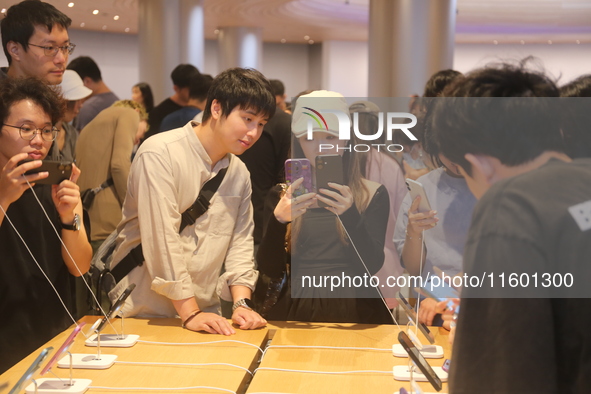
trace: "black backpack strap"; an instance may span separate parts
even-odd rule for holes
[[[184,228],[195,223],[195,221],[207,211],[209,207],[211,199],[216,192],[223,180],[227,171],[228,167],[227,167],[220,170],[216,176],[205,183],[202,188],[196,200],[190,208],[183,212],[179,232],[182,232]]]
[[[216,176],[205,183],[202,188],[196,200],[190,208],[183,212],[180,226],[179,233],[187,226],[194,224],[196,220],[208,210],[211,199],[221,184],[229,166],[220,170]],[[127,275],[136,267],[143,265],[144,260],[141,242],[110,271],[117,283]]]

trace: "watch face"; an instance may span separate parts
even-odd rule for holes
[[[250,308],[254,310],[255,309],[255,305],[253,301],[249,299],[246,299],[245,297],[244,301],[246,305]]]

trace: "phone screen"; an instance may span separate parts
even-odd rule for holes
[[[400,291],[396,297],[402,307],[407,315],[409,319],[415,323],[427,339],[431,345],[435,343],[435,339],[433,335],[426,325],[418,322],[418,318],[415,311],[402,294],[401,295]]]
[[[417,349],[408,336],[404,331],[401,331],[398,336],[399,343],[400,343],[413,361],[435,389],[439,392],[442,388],[442,383],[440,379],[436,374],[423,356],[418,349]]]
[[[42,351],[25,372],[17,382],[8,394],[16,394],[21,392],[22,388],[27,381],[32,378],[34,374],[40,367],[44,360],[48,357],[49,353],[53,350],[53,347],[48,347],[42,350]]]
[[[100,333],[106,326],[109,320],[114,317],[124,304],[127,298],[136,286],[136,284],[132,283],[125,290],[120,296],[103,319],[97,328],[96,332]]]

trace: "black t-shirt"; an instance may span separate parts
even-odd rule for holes
[[[582,159],[567,163],[553,159],[537,170],[499,182],[491,187],[476,206],[464,254],[465,274],[481,277],[495,274],[494,288],[518,298],[499,298],[499,293],[493,293],[494,298],[469,298],[483,295],[481,288],[465,287],[462,291],[461,309],[454,344],[452,365],[450,373],[450,393],[588,393],[591,389],[591,299],[588,294],[591,281],[591,229],[580,227],[575,218],[582,210],[573,211],[572,207],[587,203],[591,207],[591,159]],[[557,292],[542,286],[543,273],[572,274],[575,282],[566,292]],[[530,287],[509,288],[508,273],[525,272],[529,278]],[[500,274],[505,274],[505,289],[501,290]],[[537,272],[537,288],[532,287]]]
[[[0,228],[0,374],[6,370],[72,324],[70,319],[52,288],[9,223],[10,219],[26,243],[39,264],[60,294],[70,311],[73,309],[72,284],[73,277],[69,273],[61,255],[61,244],[30,189],[16,201],[10,205]],[[61,233],[61,223],[51,197],[51,185],[36,185],[34,190],[58,232]]]
[[[284,181],[284,162],[288,159],[291,139],[291,116],[277,107],[275,114],[265,126],[262,134],[259,140],[239,157],[246,165],[251,175],[253,212],[255,226],[253,234],[255,244],[260,244],[263,234],[264,203],[268,193],[275,185]]]
[[[152,110],[149,114],[148,120],[149,128],[144,138],[144,140],[160,132],[160,127],[163,119],[168,115],[184,107],[180,105],[169,98],[167,98],[155,107]]]

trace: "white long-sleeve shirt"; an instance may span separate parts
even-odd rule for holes
[[[190,121],[186,126],[150,137],[139,149],[131,167],[126,198],[123,207],[123,218],[118,227],[119,234],[113,258],[113,267],[141,241],[145,260],[143,265],[132,270],[109,294],[112,300],[117,298],[129,284],[135,283],[136,287],[123,308],[124,316],[142,316],[175,317],[176,313],[171,301],[195,297],[200,309],[209,312],[219,312],[219,297],[231,301],[230,285],[242,285],[254,289],[258,273],[254,268],[253,256],[251,186],[249,173],[242,161],[229,155],[221,160],[212,168],[212,162],[194,131]],[[230,165],[222,183],[210,202],[209,210],[179,234],[182,213],[194,203],[204,183],[215,176],[220,170]],[[223,263],[227,272],[220,276]]]

